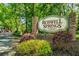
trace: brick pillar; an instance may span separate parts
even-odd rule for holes
[[[38,28],[38,18],[39,17],[36,16],[32,17],[32,32],[35,36],[37,34]]]
[[[70,13],[69,18],[69,31],[72,35],[73,36],[73,40],[76,40],[76,14],[77,13],[74,12]]]

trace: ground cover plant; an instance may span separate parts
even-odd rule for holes
[[[78,41],[73,41],[72,38],[72,34],[71,34],[68,32],[57,32],[56,34],[55,32],[53,39],[52,38],[53,48],[53,53],[54,51],[53,55],[64,56],[78,56],[79,54],[79,45],[78,47],[79,41],[77,40]],[[58,52],[59,52],[59,53],[58,54]]]
[[[67,44],[71,42],[72,40],[72,34],[71,34],[68,32],[61,32],[63,31],[55,33],[52,40],[53,44],[54,47],[60,49],[62,49],[67,46]]]
[[[19,40],[20,40],[19,43],[20,43],[24,41],[31,40],[29,39],[34,39],[35,38],[34,34],[30,33],[26,33],[20,37]]]
[[[48,55],[52,55],[52,50],[51,46],[49,42],[45,40],[40,40],[36,39],[38,40],[34,39],[36,40],[31,40],[25,41],[17,45],[15,51],[16,49],[16,55],[28,56],[26,55],[31,56],[43,56],[44,54],[44,56]]]

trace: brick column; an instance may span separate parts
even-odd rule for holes
[[[72,35],[73,36],[73,40],[76,40],[76,14],[77,13],[74,12],[70,13],[69,18],[69,31]]]

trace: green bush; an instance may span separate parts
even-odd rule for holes
[[[16,55],[30,55],[28,56],[32,55],[30,56],[36,55],[34,56],[39,55],[37,56],[43,55],[41,56],[46,55],[51,55],[52,54],[52,50],[50,46],[50,43],[45,40],[30,40],[23,42],[17,45],[16,48]]]
[[[76,34],[76,39],[78,39],[79,41],[79,34]]]

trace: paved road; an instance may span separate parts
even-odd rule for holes
[[[0,56],[3,56],[8,54],[8,52],[12,50],[12,43],[14,43],[17,38],[13,36],[12,35],[11,31],[10,33],[8,32],[4,33],[0,33]]]
[[[12,34],[12,32],[2,32],[1,34],[0,32],[0,37],[7,36],[11,36]]]

